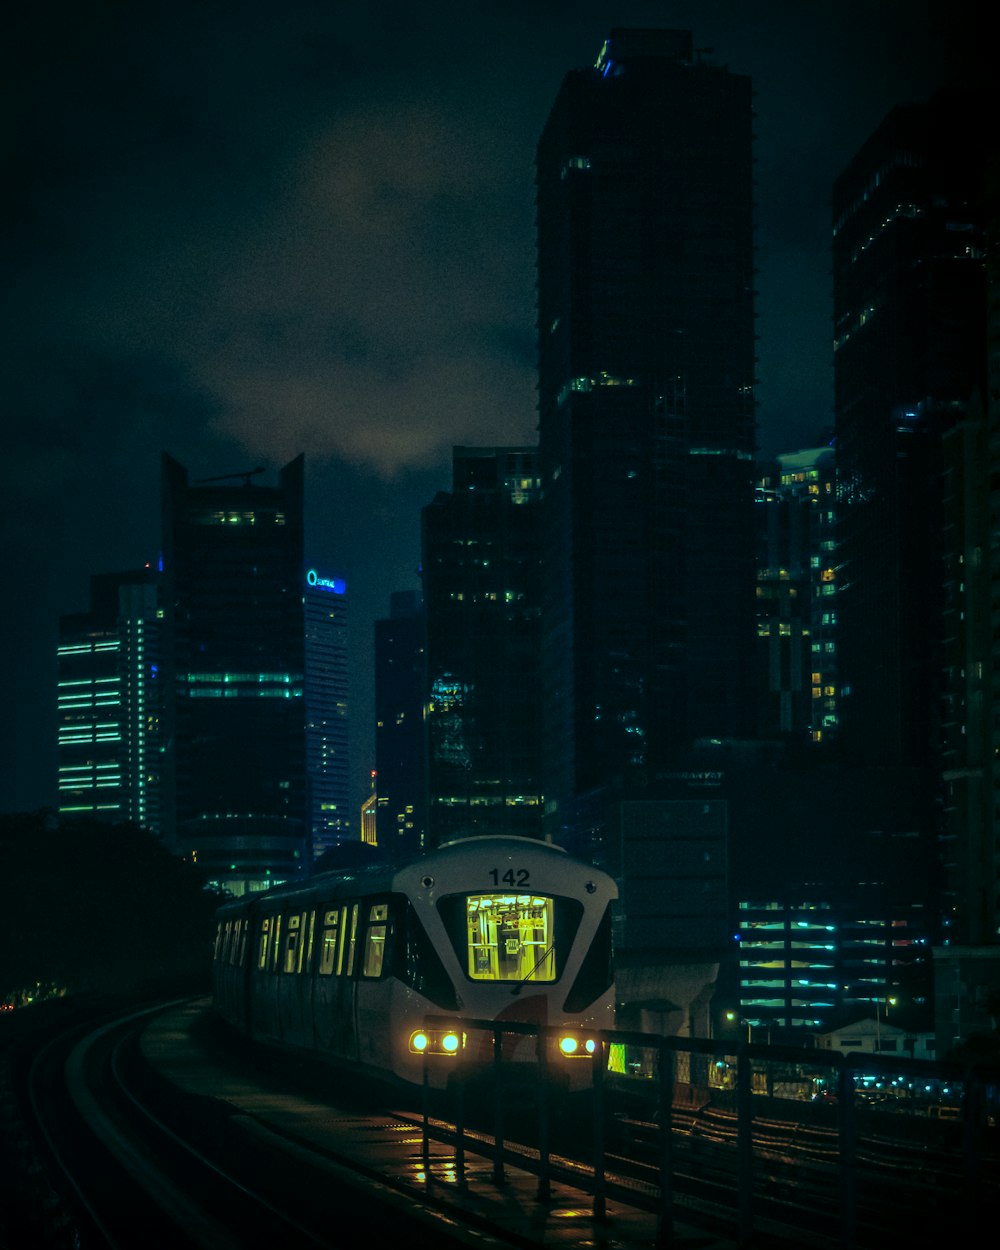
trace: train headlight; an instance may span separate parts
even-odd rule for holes
[[[558,1038],[558,1049],[564,1057],[590,1057],[596,1053],[598,1043],[595,1038],[578,1034],[566,1034]]]
[[[465,1044],[465,1034],[458,1030],[451,1029],[437,1030],[421,1030],[411,1032],[408,1045],[410,1053],[456,1055]]]

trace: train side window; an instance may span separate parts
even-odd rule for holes
[[[297,914],[288,916],[288,925],[285,938],[284,956],[282,969],[284,973],[295,973],[298,969],[300,950],[301,928],[301,917]]]
[[[221,952],[223,944],[222,938],[223,928],[221,922],[217,922],[214,946],[213,959],[217,962],[221,962]]]
[[[324,911],[320,942],[319,962],[317,971],[319,975],[328,976],[333,973],[337,949],[340,913],[338,909]]]
[[[244,967],[246,960],[246,948],[250,924],[249,918],[246,917],[238,922],[239,930],[239,941],[238,946],[234,944],[233,957],[233,963]]]
[[[402,909],[401,915],[404,940],[401,944],[400,958],[397,973],[401,980],[444,1011],[454,1011],[459,1009],[460,1003],[453,982],[411,902],[399,895],[398,906]]]
[[[365,938],[362,968],[362,976],[369,978],[378,978],[382,975],[385,958],[385,945],[388,926],[388,902],[370,904]]]
[[[605,911],[589,949],[584,957],[578,974],[564,1004],[564,1010],[570,1013],[582,1011],[609,989],[614,979],[613,966],[611,910],[609,906]]]
[[[350,978],[353,974],[357,943],[357,935],[360,907],[360,903],[354,903],[351,908],[350,931],[347,946],[346,966],[344,970],[345,975]]]
[[[261,921],[258,943],[257,968],[262,971],[266,969],[270,934],[270,917],[264,917]]]
[[[273,917],[273,927],[271,947],[272,956],[270,961],[269,970],[273,973],[279,971],[279,958],[281,941],[282,917],[280,912]]]
[[[316,913],[313,909],[308,915],[308,922],[304,945],[304,955],[300,963],[300,970],[304,970],[307,976],[311,974],[314,943]]]

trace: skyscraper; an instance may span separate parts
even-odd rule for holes
[[[588,853],[605,835],[609,800],[655,798],[660,776],[699,739],[749,738],[754,728],[754,590],[753,489],[755,442],[751,81],[703,58],[687,30],[613,30],[594,65],[567,74],[541,137],[537,154],[539,424],[544,520],[543,748],[546,831],[556,840]]]
[[[985,948],[951,944],[988,941],[996,913],[996,868],[991,811],[986,667],[995,664],[996,644],[990,636],[984,568],[988,546],[985,429],[971,417],[976,395],[986,395],[987,345],[986,249],[984,234],[985,147],[978,129],[985,101],[974,92],[948,90],[923,103],[901,105],[889,113],[835,182],[833,198],[834,351],[835,424],[838,468],[838,592],[841,746],[848,758],[868,766],[903,766],[902,779],[933,780],[918,828],[922,841],[938,836],[943,870],[925,883],[926,894],[943,921],[934,955],[934,1004],[938,1046],[944,1054],[987,1018],[981,1006],[1000,985],[1000,962]]]
[[[430,841],[433,847],[458,836],[493,833],[541,836],[538,700],[539,582],[539,488],[537,450],[529,447],[455,448],[453,452],[453,490],[440,493],[422,513],[422,576],[426,619],[428,814]]]
[[[172,767],[172,840],[175,851],[198,862],[208,878],[240,893],[298,875],[306,865],[308,845],[306,784],[304,570],[303,545],[303,460],[301,456],[281,469],[278,487],[258,485],[252,472],[188,484],[187,470],[167,454],[163,458],[163,527],[164,637],[168,754]]]
[[[864,763],[928,767],[938,759],[942,656],[941,437],[963,414],[976,386],[984,390],[986,361],[985,262],[982,215],[984,152],[974,119],[979,115],[974,96],[946,91],[925,104],[902,105],[892,110],[837,179],[833,190],[834,373],[838,495],[838,595],[841,740],[846,751]]]
[[[129,821],[158,834],[162,831],[163,774],[162,683],[160,672],[160,617],[156,575],[149,567],[123,573],[95,575],[91,579],[90,611],[60,617],[57,656],[58,682],[58,786],[60,815],[86,815],[109,821]]]
[[[309,822],[312,862],[339,843],[357,838],[350,809],[348,645],[348,600],[346,580],[310,567],[305,574],[304,586],[306,754]]]

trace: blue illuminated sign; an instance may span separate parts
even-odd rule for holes
[[[307,572],[306,578],[308,586],[338,594],[344,594],[346,590],[346,581],[341,578],[331,578],[321,577],[314,568]]]

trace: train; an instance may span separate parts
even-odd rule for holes
[[[356,870],[316,874],[312,879],[224,902],[217,910],[212,968],[212,1006],[217,1015],[251,1041],[302,1053],[406,1087],[448,1088],[459,1072],[466,1078],[490,1070],[499,1044],[503,1064],[523,1080],[536,1078],[544,1061],[546,1079],[564,1092],[588,1088],[591,1077],[586,1057],[594,1052],[599,1031],[614,1027],[615,994],[611,909],[618,893],[614,878],[553,844],[519,836],[473,836],[454,840],[403,866],[368,865]],[[544,1028],[543,1050],[538,1043],[525,1025]],[[484,1020],[502,1027],[490,1033],[482,1027]]]

